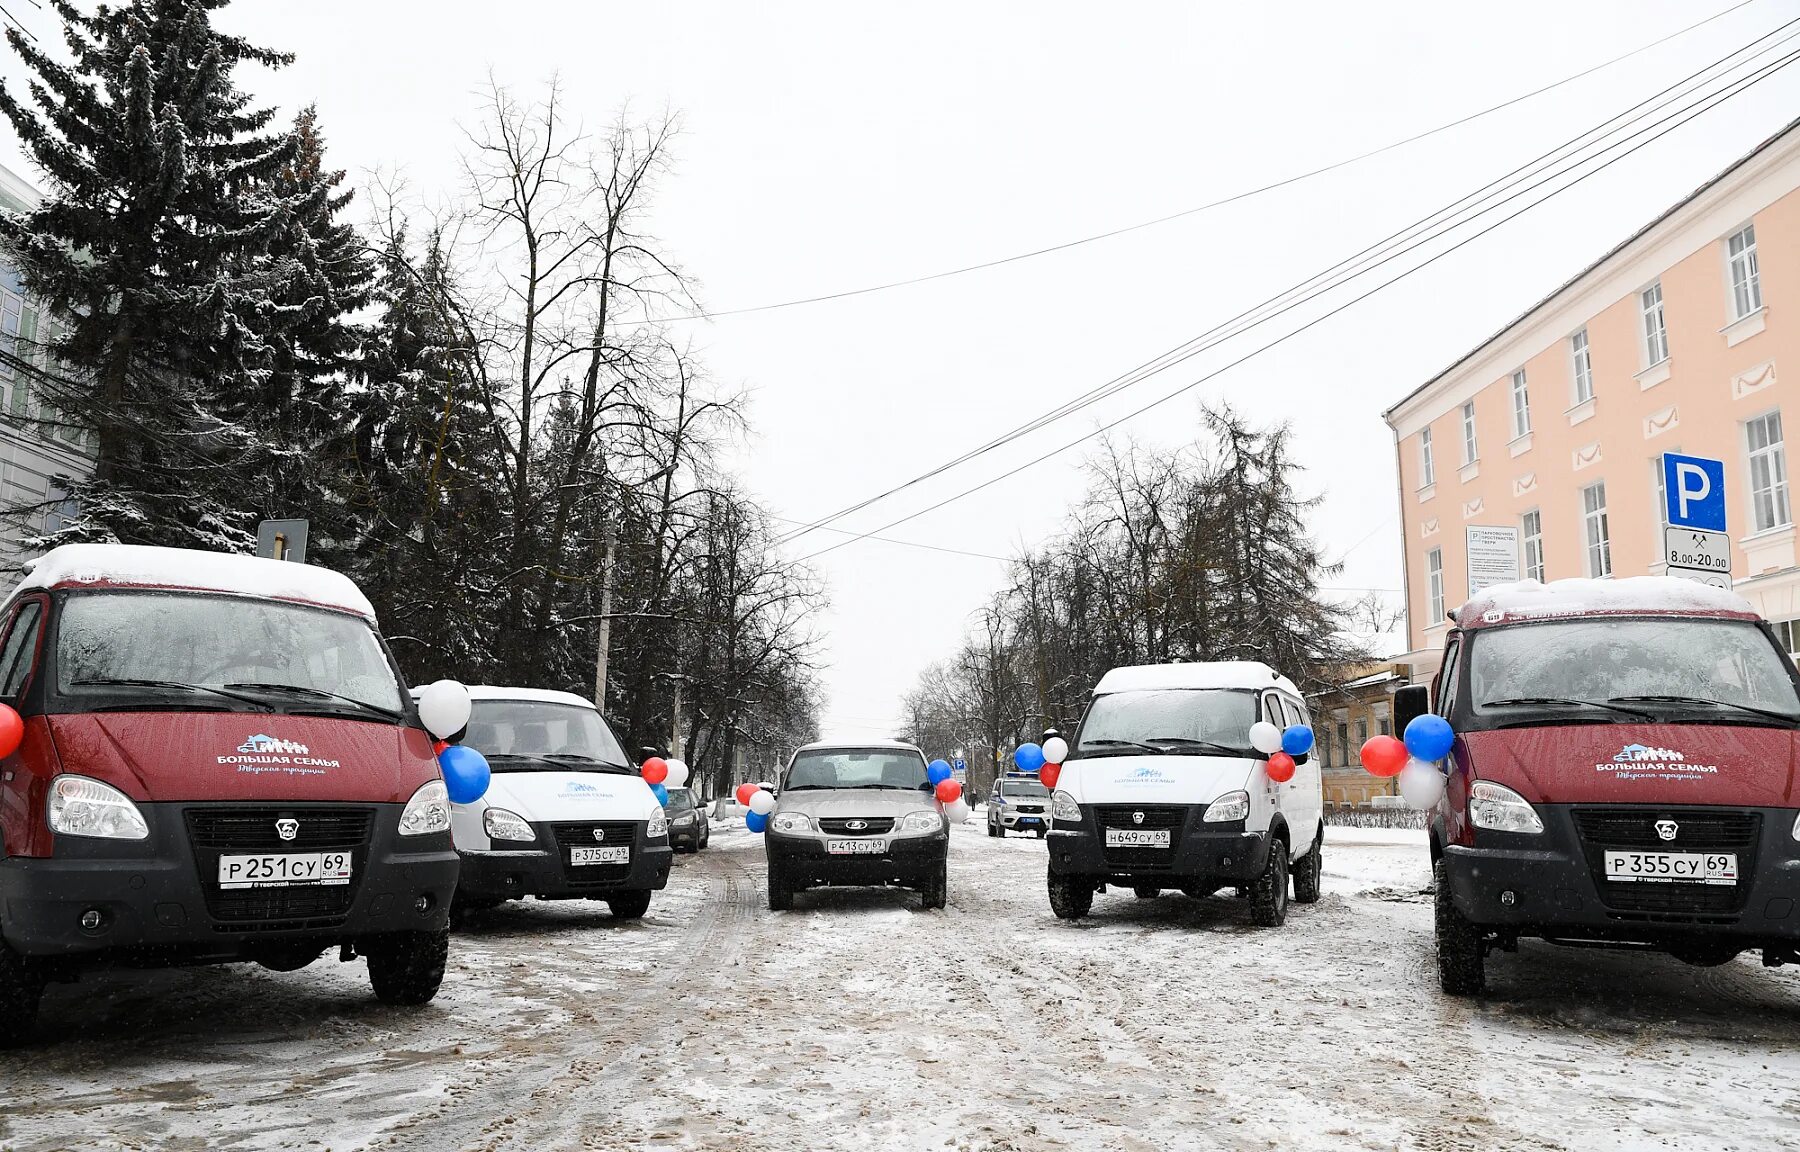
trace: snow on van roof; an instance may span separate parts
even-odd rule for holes
[[[1276,687],[1296,695],[1300,694],[1294,684],[1265,663],[1254,661],[1219,661],[1119,667],[1105,673],[1094,691],[1096,695],[1125,691],[1217,689],[1258,689]]]
[[[1545,583],[1529,580],[1493,586],[1476,593],[1455,615],[1459,626],[1466,628],[1511,621],[1552,617],[1636,613],[1756,616],[1756,611],[1748,601],[1733,592],[1694,581],[1668,576],[1640,576],[1615,579],[1568,578]]]
[[[103,585],[216,592],[299,602],[344,610],[374,620],[374,608],[352,580],[338,572],[306,564],[252,556],[188,549],[116,544],[73,544],[57,547],[31,563],[15,590],[50,589],[84,585]]]
[[[472,685],[467,687],[472,700],[499,700],[561,704],[595,710],[595,705],[589,700],[577,694],[562,691],[517,687],[482,685]],[[415,695],[422,689],[414,688]]]

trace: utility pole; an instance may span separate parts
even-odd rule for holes
[[[608,685],[608,670],[614,596],[614,579],[618,538],[618,526],[617,517],[609,513],[606,523],[599,624],[597,632],[597,648],[594,701],[602,716],[606,713]]]
[[[673,756],[678,759],[684,759],[682,748],[682,713],[684,680],[680,675],[672,676],[673,684],[673,701],[671,734],[669,744]]]

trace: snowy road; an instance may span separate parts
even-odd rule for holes
[[[1294,909],[1284,930],[1255,930],[1237,901],[1106,894],[1079,925],[1055,922],[1044,898],[1042,844],[1030,839],[991,840],[970,823],[953,843],[950,909],[923,914],[911,895],[864,890],[805,894],[791,914],[764,910],[760,842],[743,832],[718,832],[708,853],[683,858],[645,921],[615,925],[600,904],[513,904],[456,938],[445,992],[424,1011],[386,1009],[369,998],[363,966],[326,961],[285,977],[245,967],[132,975],[53,989],[44,1006],[45,1041],[32,1051],[0,1054],[0,1149],[953,1149],[1653,1149],[1800,1148],[1800,973],[1743,962],[1704,971],[1656,957],[1531,947],[1491,963],[1489,997],[1473,1005],[1446,1000],[1434,989],[1423,842],[1414,833],[1331,830],[1323,902]]]

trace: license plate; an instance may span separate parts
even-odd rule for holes
[[[1039,823],[1038,817],[1022,817],[1017,819],[1016,823],[1020,825],[1035,825]]]
[[[1733,853],[1686,853],[1632,852],[1608,850],[1605,854],[1605,876],[1611,881],[1674,883],[1689,883],[1711,885],[1736,885],[1738,878],[1737,856]]]
[[[1131,829],[1109,828],[1105,830],[1105,847],[1169,848],[1171,844],[1171,832],[1167,829]]]
[[[575,846],[570,849],[572,866],[585,866],[601,864],[628,864],[630,860],[630,846],[587,847]]]
[[[346,851],[300,854],[221,855],[218,860],[218,883],[220,888],[227,889],[304,885],[343,885],[349,883],[352,873],[352,854]]]
[[[827,854],[858,855],[864,854],[875,855],[886,854],[889,843],[884,839],[855,838],[857,839],[831,839],[826,842]]]

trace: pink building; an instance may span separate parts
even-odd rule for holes
[[[1398,460],[1409,639],[1414,667],[1434,668],[1448,610],[1459,607],[1472,585],[1517,575],[1538,579],[1623,576],[1665,572],[1661,456],[1666,452],[1724,460],[1732,585],[1786,632],[1790,652],[1800,648],[1800,580],[1784,433],[1800,425],[1800,169],[1800,121],[1795,121],[1383,414],[1394,433]]]

